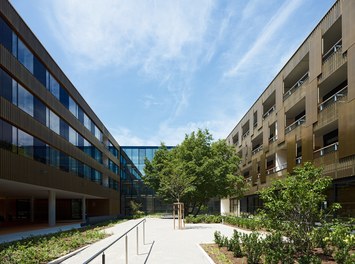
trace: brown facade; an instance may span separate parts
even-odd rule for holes
[[[20,41],[25,45],[34,58],[34,68],[37,60],[46,73],[47,82],[43,82],[21,62],[5,44],[5,34],[1,33],[0,54],[0,70],[8,79],[16,82],[19,86],[24,87],[34,101],[40,101],[45,107],[47,112],[53,113],[72,130],[82,137],[99,153],[100,158],[96,159],[89,155],[77,145],[71,142],[61,134],[55,133],[46,122],[42,123],[32,115],[27,113],[12,101],[1,95],[6,93],[5,86],[0,87],[0,139],[3,140],[6,136],[1,127],[2,123],[30,136],[34,141],[38,140],[48,149],[52,149],[64,156],[70,162],[75,162],[75,166],[63,170],[61,166],[54,166],[44,159],[40,162],[33,156],[29,157],[18,151],[11,151],[2,140],[0,147],[0,225],[18,221],[35,221],[39,219],[47,221],[52,225],[58,220],[82,219],[84,221],[86,217],[113,217],[120,214],[120,182],[119,169],[115,172],[109,168],[109,159],[118,169],[120,165],[119,145],[83,98],[48,53],[7,0],[0,0],[1,31],[5,27]],[[63,102],[56,98],[46,85],[50,74],[53,77],[68,96],[90,121],[91,127],[96,131],[100,131],[100,137],[84,125]],[[80,176],[78,172],[81,165],[100,175],[99,179]],[[117,149],[117,155],[110,151],[110,147]],[[20,145],[15,146],[20,149]]]
[[[307,161],[312,161],[315,165],[323,167],[324,174],[333,177],[337,195],[329,195],[331,201],[345,201],[342,214],[355,216],[355,202],[349,194],[354,193],[355,157],[355,30],[355,5],[353,0],[339,0],[333,6],[254,104],[237,125],[226,139],[228,143],[235,146],[237,153],[242,157],[241,172],[252,185],[247,195],[253,195],[261,188],[268,186],[273,179],[285,176],[287,172],[292,172],[293,168]],[[259,164],[260,170],[256,172],[254,165]],[[255,173],[259,174],[260,181],[255,180]],[[244,125],[248,123],[253,124],[248,128]],[[257,138],[262,136],[262,144]],[[340,179],[342,183],[341,187],[337,183]],[[252,114],[258,111],[258,115]]]

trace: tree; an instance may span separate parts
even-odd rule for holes
[[[260,196],[264,202],[264,208],[262,212],[270,224],[272,229],[281,231],[294,245],[297,252],[304,256],[310,256],[312,249],[311,232],[315,226],[315,222],[324,220],[326,215],[324,210],[322,210],[320,205],[324,202],[326,198],[325,191],[331,183],[331,178],[322,175],[322,170],[313,166],[311,163],[305,163],[303,167],[296,167],[292,175],[287,175],[286,178],[274,181],[270,187],[260,191]],[[334,204],[333,208],[338,207]]]
[[[202,205],[206,204],[208,200],[214,197],[225,197],[229,195],[240,196],[244,190],[244,181],[243,177],[237,175],[240,158],[237,156],[233,147],[228,145],[224,140],[213,141],[212,135],[206,130],[199,130],[195,133],[193,131],[190,135],[186,135],[184,141],[175,148],[169,151],[164,145],[157,151],[152,161],[145,160],[145,175],[143,179],[145,183],[155,190],[161,197],[171,201],[182,201],[191,209],[190,212],[198,213]]]

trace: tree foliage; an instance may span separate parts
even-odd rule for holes
[[[311,163],[305,163],[303,167],[299,167],[295,168],[293,174],[289,175],[284,179],[277,180],[273,182],[271,187],[265,189],[260,192],[260,196],[264,202],[264,207],[263,212],[273,229],[280,231],[293,242],[297,252],[306,255],[310,255],[312,248],[312,243],[310,235],[315,226],[315,222],[324,220],[326,215],[324,210],[322,210],[320,205],[324,202],[326,198],[325,191],[331,183],[331,178],[322,175],[322,170],[313,166]]]
[[[145,175],[143,179],[145,183],[155,190],[157,194],[169,201],[180,201],[186,203],[193,211],[196,207],[195,215],[197,213],[201,205],[205,204],[210,198],[217,197],[225,197],[229,195],[240,196],[244,190],[244,182],[243,177],[237,175],[240,160],[232,146],[228,146],[224,140],[213,141],[212,135],[206,130],[200,130],[185,136],[184,141],[174,149],[169,150],[162,144],[161,148],[157,151],[152,161],[145,160]]]

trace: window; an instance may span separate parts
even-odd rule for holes
[[[12,98],[12,80],[10,76],[0,68],[0,96],[6,99],[11,102],[13,101]]]
[[[22,155],[26,157],[32,158],[33,156],[33,136],[30,135],[23,131],[19,129],[18,128],[18,133],[17,137],[18,141],[17,142],[18,150],[18,154]]]
[[[23,42],[19,39],[17,38],[18,45],[17,46],[17,57],[20,63],[24,65],[32,74],[33,72],[33,65],[34,57],[33,55]]]
[[[4,20],[0,17],[0,33],[1,39],[0,37],[0,42],[5,48],[11,52],[12,48],[12,31],[11,29]]]
[[[60,86],[59,84],[54,77],[50,74],[49,75],[49,87],[47,87],[52,94],[59,100],[60,98]]]
[[[35,56],[34,58],[34,66],[33,64],[34,69],[33,76],[34,74],[35,78],[45,86],[46,86],[46,81],[47,73],[46,69],[42,63],[43,62],[39,61]]]
[[[36,97],[34,97],[34,118],[42,124],[45,125],[47,124],[47,107]]]
[[[84,113],[83,115],[84,117],[84,125],[90,132],[91,130],[91,121],[89,117]]]
[[[73,144],[74,146],[78,146],[78,134],[73,128],[69,126],[69,142]]]
[[[33,95],[30,93],[20,85],[18,84],[17,98],[18,104],[17,102],[17,106],[25,112],[32,116],[33,116],[34,109],[33,106]]]
[[[64,138],[69,141],[69,126],[64,120],[60,119],[60,135]]]
[[[61,87],[60,86],[59,92],[60,90],[60,101],[68,110],[69,108],[69,95],[66,90]]]
[[[52,111],[50,111],[50,128],[51,130],[59,135],[60,135],[60,118]]]
[[[76,102],[69,96],[69,109],[72,114],[77,118],[78,118],[78,106]]]
[[[16,134],[17,136],[17,131],[13,131],[13,127],[8,123],[0,119],[0,148],[5,149],[11,151],[15,150],[14,144],[15,146],[17,141]]]
[[[48,148],[46,144],[40,140],[36,138],[34,138],[33,143],[33,156],[35,160],[40,162],[46,164],[48,159],[47,154],[47,148]]]

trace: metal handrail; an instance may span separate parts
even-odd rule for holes
[[[109,245],[102,249],[94,255],[89,259],[84,262],[83,263],[83,264],[87,264],[89,263],[101,254],[102,254],[102,263],[105,263],[105,258],[104,251],[105,251],[110,247],[117,242],[122,238],[126,236],[130,232],[137,227],[142,223],[143,223],[143,240],[145,240],[145,225],[146,219],[144,219],[142,220],[131,228],[118,238],[109,244]],[[125,241],[126,247],[126,264],[127,262],[127,245],[128,247],[127,236],[126,238],[126,243]],[[138,229],[137,231],[137,255],[138,253]]]
[[[319,149],[314,151],[314,155],[315,154],[319,152],[320,156],[324,156],[323,155],[328,153],[329,152],[325,152],[329,149],[334,148],[334,151],[337,151],[338,149],[339,142],[334,142],[336,143],[331,144]]]
[[[301,164],[302,160],[302,156],[298,156],[300,157],[296,157],[296,164]]]
[[[278,172],[282,170],[287,168],[287,163],[284,163],[279,166],[280,167],[275,166],[267,170],[266,171],[267,175]]]
[[[339,40],[324,54],[322,58],[324,63],[329,57],[330,59],[331,55],[338,51],[342,48],[342,39],[341,39]]]
[[[261,144],[260,146],[252,150],[252,155],[253,155],[262,150],[263,149],[263,145]]]
[[[291,131],[302,124],[306,121],[306,117],[305,115],[303,116],[297,120],[295,121],[291,124],[285,128],[285,132],[287,133]]]
[[[273,142],[277,140],[278,139],[277,135],[273,135],[275,136],[269,138],[269,142]]]
[[[264,114],[263,115],[263,119],[264,119],[272,113],[275,109],[275,105],[274,105]]]
[[[242,139],[243,139],[247,136],[249,135],[250,131],[249,129],[248,131],[247,131],[242,135]]]
[[[288,98],[294,91],[295,90],[301,86],[302,86],[304,82],[308,79],[309,75],[309,72],[306,72],[286,93],[285,91],[284,95],[284,100]]]
[[[347,95],[347,92],[348,86],[346,86],[332,96],[327,99],[318,105],[319,112],[320,111],[321,111],[327,107],[327,106],[331,105],[331,102],[334,102],[332,103],[339,101],[337,100],[339,97],[343,97]]]

